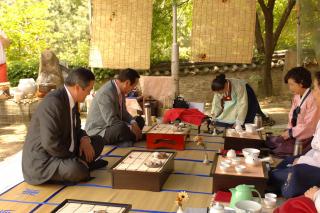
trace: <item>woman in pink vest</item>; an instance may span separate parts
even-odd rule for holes
[[[274,136],[268,137],[266,143],[268,147],[272,149],[273,153],[281,157],[289,156],[293,154],[294,144],[296,140],[303,142],[305,147],[310,144],[317,125],[317,123],[320,117],[320,109],[317,105],[310,87],[312,83],[312,79],[310,71],[303,67],[297,67],[290,70],[286,75],[284,79],[285,83],[288,84],[289,89],[294,95],[292,100],[292,104],[291,109],[289,113],[289,120],[287,128],[280,136]]]

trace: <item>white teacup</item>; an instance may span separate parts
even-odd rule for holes
[[[235,209],[236,213],[248,213],[246,212],[255,213],[260,213],[262,209],[262,205],[254,201],[248,200],[243,200],[238,202],[235,205]]]
[[[251,133],[255,132],[257,129],[257,125],[255,124],[250,123],[246,123],[245,126],[246,132]]]
[[[241,158],[235,157],[237,158],[232,158],[231,160],[231,164],[234,165],[239,165],[241,161]]]
[[[277,202],[276,198],[264,198],[264,202],[266,206],[266,207],[270,208],[274,208],[276,205],[276,200]]]
[[[277,195],[273,193],[266,193],[265,196],[265,198],[272,198],[276,199],[277,197]]]
[[[220,164],[220,168],[222,172],[227,172],[227,171],[231,166],[232,165],[222,162]]]
[[[245,171],[246,167],[247,166],[242,165],[238,165],[234,167],[236,168],[235,169],[238,174],[241,174]]]

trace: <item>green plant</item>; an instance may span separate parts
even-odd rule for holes
[[[33,78],[36,80],[38,72],[39,67],[39,63],[38,60],[26,60],[24,61],[10,61],[8,64],[8,77],[12,86],[17,86],[19,82],[19,79],[26,78]]]

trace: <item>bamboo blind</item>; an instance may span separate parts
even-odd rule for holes
[[[149,69],[150,65],[151,30],[152,28],[152,0],[92,0],[91,38],[90,51],[90,57],[89,62],[91,67],[100,67],[116,69],[129,68],[127,67],[138,69]]]
[[[217,62],[232,63],[250,63],[253,56],[253,51],[256,14],[256,4],[255,0],[194,0],[193,11],[192,42],[191,46],[192,52],[192,60],[195,61]]]

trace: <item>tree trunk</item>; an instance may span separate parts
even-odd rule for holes
[[[273,36],[273,14],[272,10],[268,10],[268,11],[265,15],[265,64],[263,74],[262,92],[264,96],[272,96],[273,92],[272,80],[271,71],[271,67],[272,57],[274,50],[273,46],[274,48],[273,41],[274,43]]]

